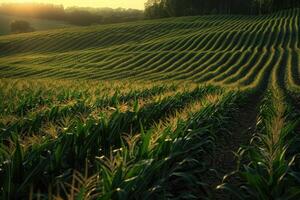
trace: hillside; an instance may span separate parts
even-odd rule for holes
[[[0,49],[1,55],[0,59],[2,70],[1,77],[16,77],[20,74],[30,77],[44,77],[98,79],[112,79],[129,78],[137,80],[174,80],[183,79],[198,82],[211,82],[225,84],[234,84],[238,81],[240,86],[249,85],[257,81],[255,77],[263,74],[278,63],[282,63],[286,68],[299,66],[299,9],[295,9],[265,16],[213,16],[174,18],[162,20],[146,21],[133,23],[90,27],[84,28],[76,28],[9,36],[1,36],[0,41]],[[293,73],[293,82],[299,84],[299,70],[292,68]],[[282,50],[287,50],[291,53],[286,56],[286,51]]]
[[[0,35],[5,35],[10,34],[10,24],[12,21],[19,20],[24,20],[29,22],[33,28],[37,31],[48,30],[55,29],[59,29],[73,26],[69,24],[61,21],[49,20],[38,19],[27,17],[22,17],[6,15],[0,14]]]
[[[4,199],[23,199],[46,198],[58,200],[65,199],[114,199],[118,200],[145,199],[235,199],[247,200],[260,199],[300,199],[300,79],[300,46],[299,42],[300,8],[260,16],[203,16],[174,18],[80,28],[76,27],[14,35],[0,36],[0,181],[0,196]]]

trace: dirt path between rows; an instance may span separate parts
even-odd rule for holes
[[[249,145],[249,143],[254,132],[256,126],[256,122],[259,106],[261,100],[261,96],[255,96],[249,97],[245,105],[239,108],[239,110],[235,113],[233,118],[234,126],[230,128],[231,134],[227,137],[223,137],[217,138],[217,147],[210,168],[215,169],[218,173],[211,172],[208,176],[210,187],[213,192],[213,199],[221,200],[232,199],[231,196],[224,191],[215,190],[216,186],[220,184],[222,180],[223,176],[235,170],[237,166],[237,162],[236,158],[233,153],[238,151],[241,146]],[[231,184],[238,184],[238,180],[231,180]]]

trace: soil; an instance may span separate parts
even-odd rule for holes
[[[222,183],[222,180],[225,175],[235,170],[237,166],[237,160],[233,152],[237,152],[240,147],[244,146],[249,145],[250,141],[255,130],[257,117],[258,113],[259,104],[261,100],[260,96],[254,96],[248,99],[251,99],[235,113],[233,118],[234,122],[234,126],[230,130],[230,136],[217,138],[217,147],[211,164],[210,168],[216,171],[208,173],[205,179],[209,181],[210,188],[214,192],[212,199],[223,200],[230,199],[234,199],[224,191],[215,189],[218,185]],[[236,178],[230,178],[230,184],[238,185],[240,181]]]

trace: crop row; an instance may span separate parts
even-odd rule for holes
[[[94,181],[95,189],[103,199],[141,197],[146,194],[137,191],[145,192],[149,190],[149,198],[175,192],[174,187],[179,187],[183,183],[192,184],[197,183],[197,187],[204,189],[203,184],[199,184],[196,177],[200,174],[205,172],[205,161],[194,160],[206,152],[212,152],[213,145],[216,138],[216,134],[220,134],[228,124],[228,117],[235,110],[237,101],[240,97],[235,93],[226,93],[222,94],[222,90],[214,87],[197,88],[189,92],[178,93],[174,96],[167,97],[139,108],[137,101],[133,102],[133,109],[121,112],[116,105],[116,110],[110,116],[100,113],[96,116],[90,116],[84,120],[74,120],[60,128],[56,126],[57,132],[54,136],[49,133],[40,138],[36,143],[26,144],[33,136],[28,134],[30,129],[40,123],[35,120],[29,120],[10,127],[2,127],[1,139],[0,164],[1,188],[2,198],[26,198],[30,195],[54,195],[55,191],[61,189],[56,195],[71,195],[62,193],[62,188],[72,184],[72,179],[79,177]],[[167,124],[159,132],[154,123],[164,123],[167,117],[178,116],[175,127]],[[52,120],[56,121],[60,114],[52,112],[51,116],[47,114],[41,115],[37,113],[45,121]],[[181,118],[183,112],[187,112],[186,118]],[[174,182],[174,186],[168,185],[170,181]],[[195,188],[195,192],[203,191]],[[84,194],[91,195],[88,190]],[[76,111],[75,116],[82,111]],[[23,129],[28,126],[28,130]],[[199,170],[200,165],[203,169]],[[200,110],[192,110],[196,108]]]
[[[240,149],[237,153],[238,159],[238,163],[237,170],[224,177],[223,184],[217,187],[231,193],[238,199],[299,199],[300,190],[299,183],[300,178],[299,157],[299,141],[300,115],[299,108],[293,99],[289,85],[285,82],[292,84],[290,73],[292,67],[286,64],[291,62],[291,55],[286,52],[281,54],[283,62],[276,65],[272,71],[268,87],[261,102],[256,125],[256,130],[248,146]],[[238,185],[233,185],[231,181],[237,177],[241,180]]]
[[[27,35],[15,36],[0,39],[0,42],[7,53],[0,56],[2,77],[18,78],[22,77],[86,79],[117,80],[121,79],[148,80],[177,80],[186,79],[201,83],[209,81],[214,84],[232,85],[243,87],[257,84],[255,77],[265,69],[277,63],[284,62],[285,56],[277,56],[283,51],[289,53],[293,76],[293,83],[299,87],[299,8],[264,16],[229,16],[221,18],[216,16],[192,17],[174,20],[146,22],[133,23],[129,25],[122,25],[118,30],[115,26],[93,27],[69,31],[68,29],[46,33],[35,33]],[[110,43],[105,36],[110,37],[119,37],[112,39],[115,43]],[[68,38],[63,42],[58,41]],[[142,40],[136,40],[138,36]],[[48,41],[44,41],[46,37]]]

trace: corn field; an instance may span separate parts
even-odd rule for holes
[[[262,200],[275,199],[300,200],[300,76],[299,9],[290,9],[269,15],[253,16],[196,16],[143,21],[109,25],[69,28],[5,36],[0,37],[0,199],[52,199],[101,200],[118,199],[257,199]]]

